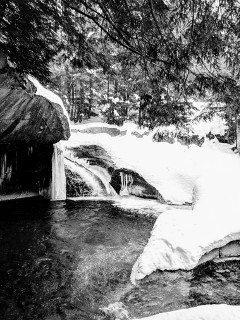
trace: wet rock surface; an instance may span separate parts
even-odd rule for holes
[[[158,271],[142,280],[140,285],[129,291],[121,300],[124,304],[132,317],[145,317],[162,312],[167,312],[179,309],[188,308],[206,304],[223,304],[236,305],[240,304],[240,267],[238,261],[231,261],[216,263],[211,261],[201,265],[190,271]]]

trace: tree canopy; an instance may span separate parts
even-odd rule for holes
[[[138,59],[151,80],[162,86],[172,84],[179,93],[193,94],[196,90],[202,93],[204,89],[215,90],[224,88],[229,78],[239,79],[239,50],[240,40],[239,36],[240,20],[240,5],[238,0],[184,0],[166,1],[160,0],[120,0],[116,1],[86,0],[63,0],[64,4],[97,25],[109,38],[132,53],[132,59]]]
[[[239,67],[240,31],[240,4],[238,0],[113,0],[106,1],[100,0],[33,0],[29,1],[21,0],[2,0],[0,4],[0,44],[8,54],[11,61],[15,62],[18,68],[41,78],[48,78],[50,74],[49,67],[54,60],[77,68],[85,66],[92,68],[102,68],[104,73],[112,74],[113,70],[112,65],[119,64],[124,81],[131,81],[140,77],[142,81],[138,81],[137,89],[143,95],[150,94],[152,98],[149,109],[153,117],[159,118],[176,113],[175,121],[184,120],[188,112],[183,107],[183,103],[193,96],[200,96],[214,99],[231,104],[233,110],[237,110],[240,71]],[[180,113],[184,116],[179,118]]]

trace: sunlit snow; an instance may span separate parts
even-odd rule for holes
[[[29,75],[28,74],[28,79],[32,82],[37,89],[36,94],[45,98],[51,102],[55,103],[61,106],[63,113],[68,120],[69,124],[70,123],[69,116],[64,106],[61,98],[56,94],[52,91],[42,86],[39,81],[35,78]]]
[[[240,306],[230,306],[223,304],[219,305],[205,305],[199,306],[192,308],[179,310],[170,312],[162,313],[141,319],[142,320],[228,320],[226,319],[233,320],[240,320]],[[134,319],[135,320],[140,320],[140,319]]]

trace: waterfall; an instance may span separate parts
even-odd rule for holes
[[[107,170],[104,168],[100,166],[96,165],[91,165],[93,166],[88,165],[88,170],[89,170],[100,179],[105,187],[107,194],[107,195],[112,196],[118,196],[117,192],[114,189],[110,184],[111,177]]]
[[[91,166],[87,164],[84,160],[76,158],[70,158],[66,156],[65,157],[65,163],[72,171],[77,173],[82,179],[93,191],[95,196],[105,196],[109,195],[109,193],[105,183],[101,180],[103,180],[103,175],[99,167],[99,171],[97,175],[97,173],[96,167],[95,170],[91,168]]]
[[[49,193],[50,199],[54,201],[59,200],[65,200],[66,198],[66,180],[65,173],[64,160],[63,149],[61,142],[61,141],[53,145],[54,149],[52,159],[52,177],[49,189]]]

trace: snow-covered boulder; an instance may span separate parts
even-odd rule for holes
[[[167,211],[160,215],[157,220],[152,231],[151,236],[143,252],[134,265],[132,270],[131,279],[133,283],[143,278],[156,270],[175,270],[180,269],[189,270],[193,268],[201,261],[201,257],[213,250],[224,246],[230,242],[240,239],[240,228],[239,219],[240,205],[239,201],[240,195],[240,161],[238,157],[232,155],[210,152],[207,162],[202,165],[200,177],[195,181],[194,192],[194,206],[193,210],[185,210],[175,209]]]
[[[0,73],[0,141],[1,143],[18,142],[18,141],[26,143],[30,142],[45,143],[55,143],[59,141],[68,139],[70,135],[70,129],[68,116],[61,99],[56,94],[42,86],[37,80],[32,77],[23,77],[14,70],[10,68],[3,73]]]

